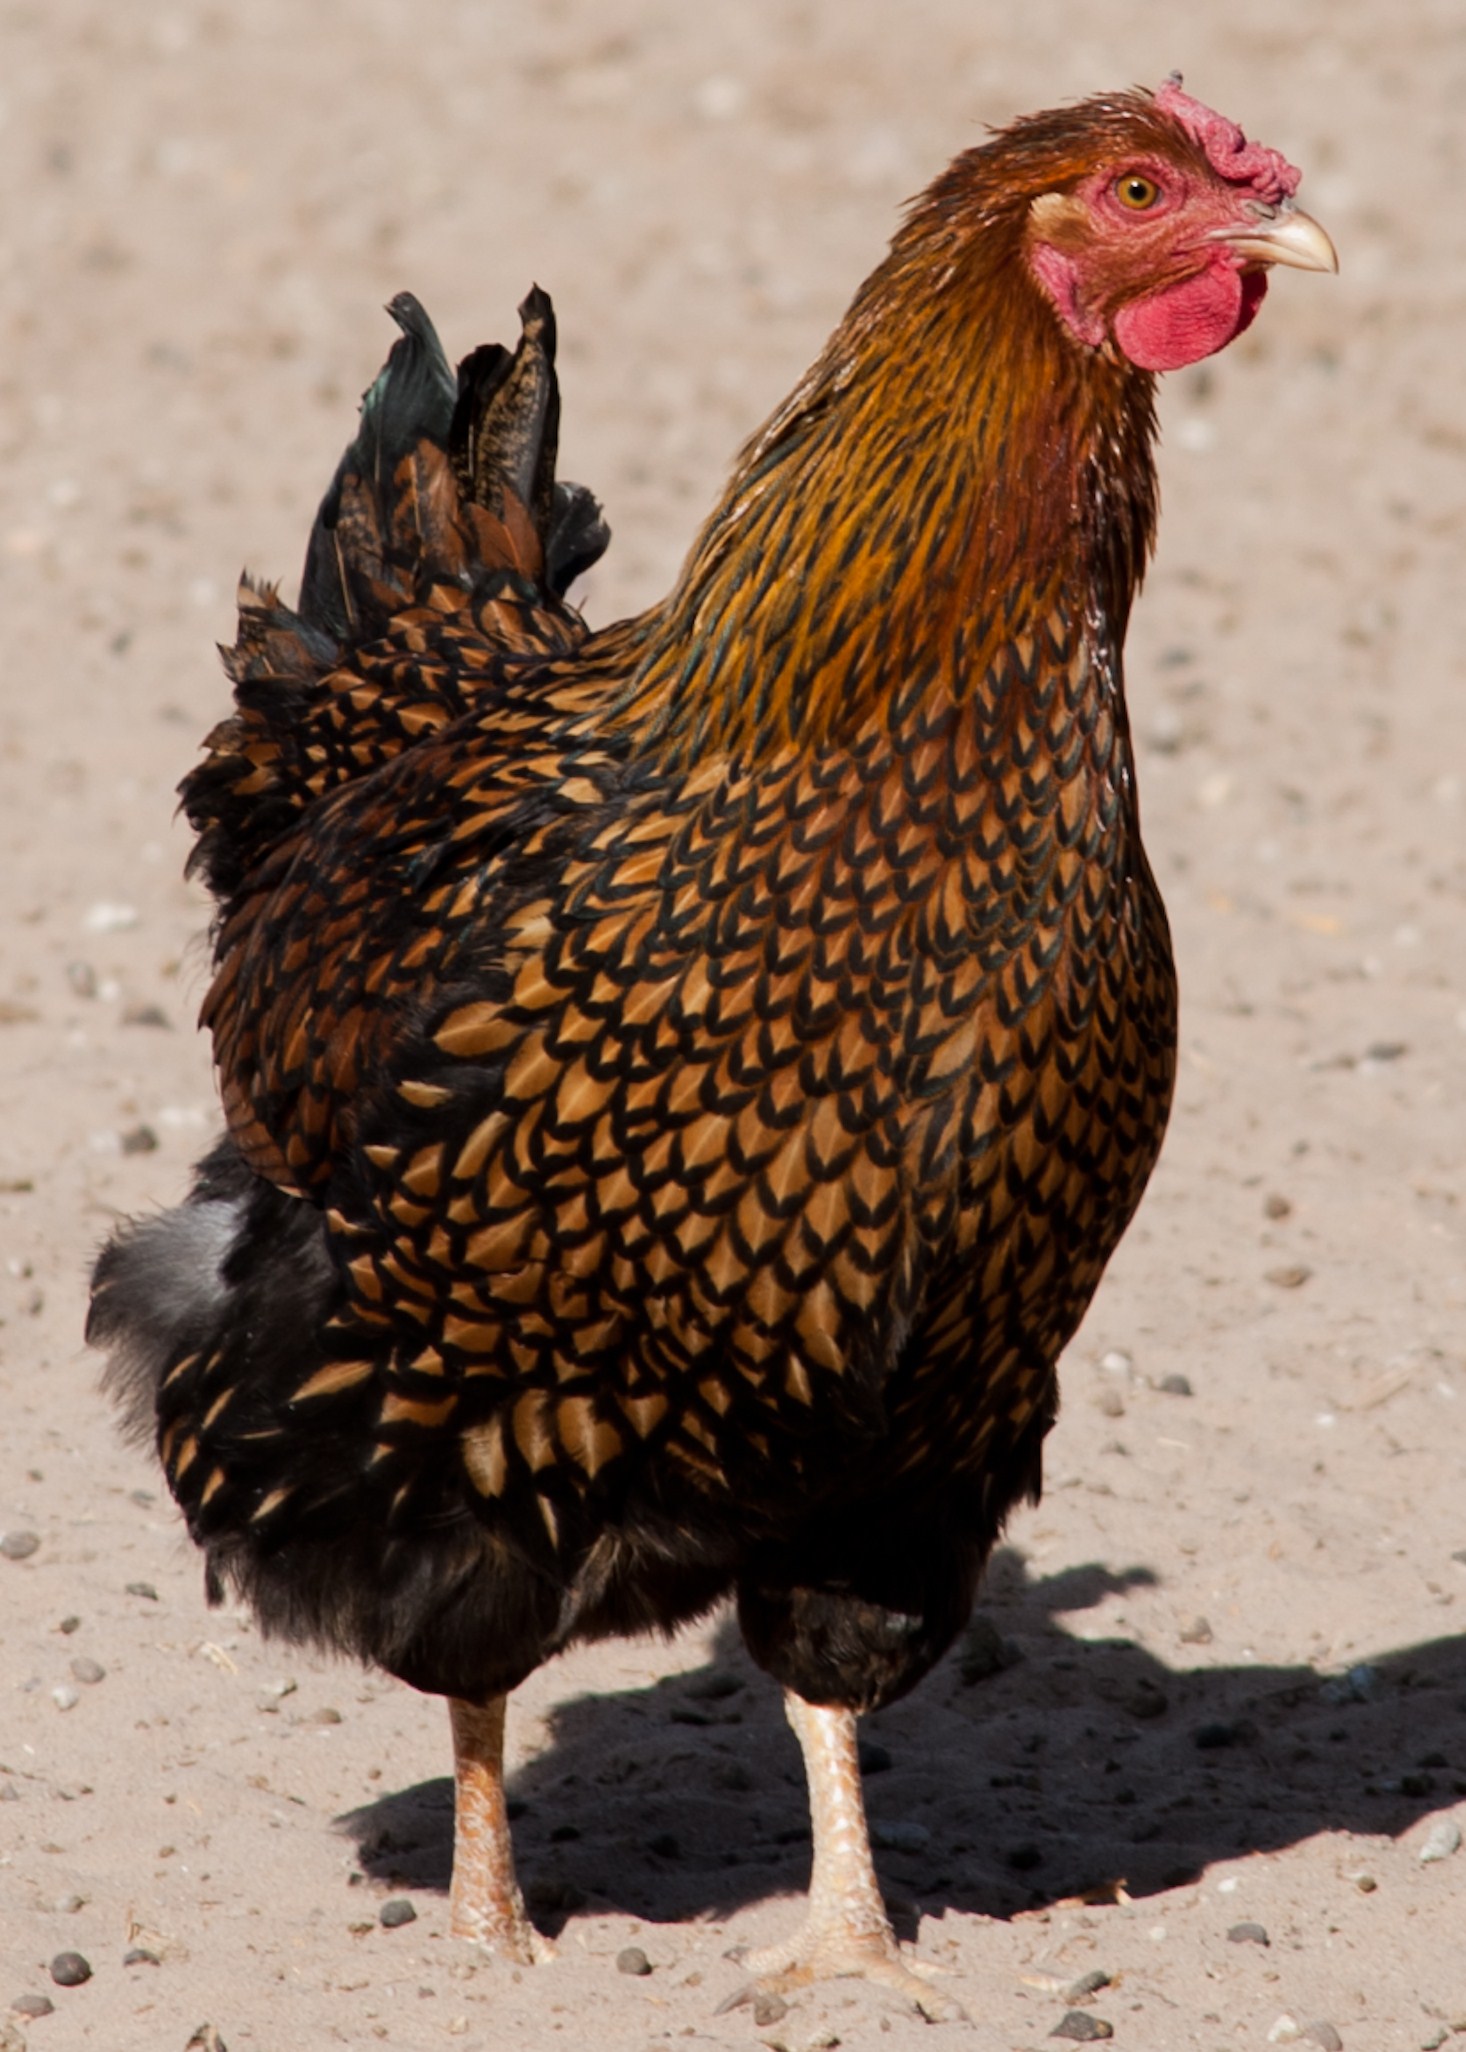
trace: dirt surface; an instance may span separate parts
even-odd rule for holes
[[[1458,0],[1242,0],[1210,10],[957,0],[537,3],[0,4],[0,836],[6,880],[0,912],[0,2046],[180,2052],[202,2021],[240,2047],[832,2046],[1038,2046],[1078,2006],[1133,2052],[1288,2043],[1409,2052],[1466,2032],[1466,1853],[1422,1859],[1466,1819],[1466,1382],[1463,632],[1466,36]],[[1046,1496],[995,1563],[978,1631],[913,1698],[870,1720],[870,1807],[897,1922],[976,2020],[932,2028],[855,1983],[810,1992],[773,2023],[716,2008],[741,1979],[728,1950],[791,1925],[808,1860],[794,1740],[724,1619],[669,1646],[624,1643],[558,1661],[524,1686],[510,1714],[521,1867],[559,1962],[522,1974],[478,1963],[445,1936],[450,1817],[446,1715],[396,1684],[261,1643],[245,1616],[205,1611],[199,1569],[148,1458],[118,1443],[80,1337],[86,1263],[114,1218],[174,1202],[215,1120],[206,1048],[192,1030],[207,963],[171,791],[225,700],[214,658],[240,564],[287,577],[390,330],[381,303],[412,286],[455,351],[514,332],[514,304],[537,278],[561,317],[565,469],[603,494],[617,539],[583,598],[603,621],[663,590],[736,445],[801,372],[885,242],[900,203],[988,121],[1169,70],[1294,159],[1344,258],[1338,281],[1283,274],[1243,343],[1165,385],[1162,543],[1129,648],[1149,846],[1172,912],[1185,993],[1180,1099],[1161,1172],[1068,1360]],[[51,1979],[63,1950],[91,1963],[82,1986]]]

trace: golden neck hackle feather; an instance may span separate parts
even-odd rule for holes
[[[1023,258],[1029,200],[1064,172],[1055,150],[1021,134],[963,156],[920,201],[810,372],[747,448],[669,598],[635,625],[635,666],[624,710],[671,764],[688,767],[717,750],[752,768],[786,749],[842,745],[882,728],[897,746],[918,710],[929,716],[938,700],[959,706],[1009,674],[1008,650],[1031,673],[1035,647],[1067,665],[1083,638],[1099,671],[1112,671],[1154,530],[1153,380],[1108,351],[1078,353],[1056,323]],[[1015,193],[1013,157],[1023,158],[1028,182]]]

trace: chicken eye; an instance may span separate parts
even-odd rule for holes
[[[1117,197],[1124,206],[1135,211],[1144,211],[1155,205],[1160,196],[1160,188],[1154,180],[1140,173],[1127,173],[1118,178],[1114,189]]]

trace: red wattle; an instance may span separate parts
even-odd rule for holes
[[[1225,257],[1195,277],[1124,306],[1113,319],[1114,338],[1127,358],[1139,368],[1155,371],[1175,370],[1219,351],[1250,325],[1266,291],[1266,275],[1260,271],[1243,273]]]

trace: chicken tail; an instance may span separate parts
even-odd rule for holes
[[[207,739],[208,755],[180,787],[184,808],[199,837],[191,865],[222,901],[232,897],[305,809],[344,781],[365,775],[484,701],[504,657],[567,654],[585,637],[584,623],[564,599],[571,583],[598,559],[610,538],[597,501],[585,488],[555,479],[559,410],[553,308],[537,287],[521,305],[522,335],[514,352],[492,343],[473,351],[453,374],[428,315],[410,293],[399,294],[388,308],[403,332],[364,399],[357,434],[343,456],[312,527],[297,609],[282,605],[276,586],[241,580],[237,642],[222,657],[234,686],[235,710]]]

